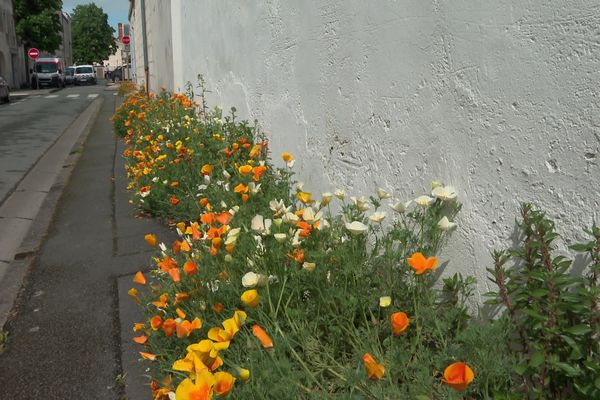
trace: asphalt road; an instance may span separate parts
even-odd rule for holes
[[[54,142],[60,135],[94,99],[102,94],[105,88],[104,81],[100,81],[98,85],[69,87],[56,91],[43,90],[37,91],[31,90],[27,96],[11,96],[11,103],[0,104],[0,204],[4,201],[18,183],[35,163]]]
[[[63,118],[53,118],[51,110],[37,103],[58,98],[31,98],[15,106],[2,107],[0,118],[29,102],[32,109],[44,110],[47,120],[57,125],[75,117],[77,113],[66,109],[81,109],[89,103],[87,94],[99,93],[104,99],[98,115],[81,150],[81,155],[59,200],[45,240],[33,262],[11,317],[3,327],[8,335],[4,351],[0,353],[0,399],[25,400],[43,399],[54,400],[122,400],[126,394],[130,400],[152,397],[146,380],[127,369],[127,365],[135,364],[139,349],[126,351],[132,335],[131,326],[138,308],[125,293],[136,271],[148,269],[152,252],[143,239],[144,234],[151,232],[171,244],[173,233],[153,219],[140,218],[128,202],[127,181],[122,158],[123,144],[116,141],[109,121],[119,100],[114,91],[106,91],[100,87],[71,88],[55,93],[63,98],[53,110]],[[52,135],[46,138],[29,138],[43,151],[42,143],[50,143]],[[65,97],[69,94],[79,94],[79,100]],[[13,114],[13,127],[18,130],[17,117]],[[22,112],[22,122],[31,118]]]

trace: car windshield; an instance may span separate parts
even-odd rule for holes
[[[65,74],[68,75],[73,75],[74,73],[74,68],[68,68],[65,70]]]
[[[91,73],[93,72],[92,67],[77,67],[75,73],[78,74]]]
[[[36,72],[41,73],[53,73],[57,72],[57,64],[51,63],[37,63],[35,67]]]

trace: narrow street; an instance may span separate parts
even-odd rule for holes
[[[5,170],[19,171],[3,181],[3,189],[7,194],[44,152],[95,98],[102,97],[103,101],[85,142],[71,151],[81,154],[56,205],[50,225],[40,236],[41,246],[31,261],[21,290],[4,329],[7,333],[4,351],[0,355],[0,399],[101,399],[142,398],[150,393],[140,371],[136,374],[129,372],[127,365],[137,366],[137,353],[130,350],[121,353],[131,340],[131,318],[136,318],[137,308],[126,294],[133,273],[146,267],[151,253],[143,238],[145,233],[154,232],[168,242],[169,230],[154,220],[140,218],[129,204],[122,158],[123,144],[114,137],[110,120],[119,99],[114,90],[109,91],[99,86],[68,88],[49,95],[25,98],[21,101],[0,107],[2,176]],[[6,277],[16,265],[14,260],[9,260]],[[4,296],[2,277],[0,277],[0,291]]]
[[[71,86],[58,90],[27,90],[25,97],[14,93],[10,103],[0,104],[0,205],[7,196],[46,150],[89,104],[104,92],[105,85],[103,80],[101,84],[89,86]]]

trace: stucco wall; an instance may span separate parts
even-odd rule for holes
[[[600,220],[600,90],[600,3],[596,1],[567,1],[383,0],[372,2],[349,0],[294,1],[290,0],[245,2],[177,0],[174,18],[181,22],[183,58],[175,60],[175,88],[203,73],[208,83],[212,105],[235,106],[244,118],[257,119],[270,137],[275,156],[286,149],[296,155],[298,176],[316,193],[341,187],[355,194],[371,194],[379,185],[393,192],[396,198],[409,199],[428,190],[432,178],[456,186],[464,206],[457,229],[441,257],[450,262],[445,273],[456,271],[477,275],[481,291],[488,290],[485,268],[490,266],[490,250],[496,245],[508,243],[520,201],[531,201],[543,206],[557,221],[568,240],[581,238],[581,226]]]
[[[173,89],[173,46],[171,37],[171,0],[146,0],[146,28],[150,90],[157,93],[161,87],[171,90]],[[143,51],[144,39],[142,34],[141,13],[141,1],[137,0],[129,4],[133,4],[130,19],[132,41],[131,45],[132,53],[132,62],[135,73],[135,81],[139,84],[145,84],[145,77]]]

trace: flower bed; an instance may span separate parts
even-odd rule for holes
[[[315,196],[293,178],[294,157],[287,152],[275,163],[271,160],[267,140],[254,125],[236,121],[234,111],[226,117],[220,109],[210,110],[192,100],[194,96],[162,93],[147,99],[138,93],[127,98],[114,117],[115,130],[129,145],[124,154],[134,205],[173,224],[180,239],[165,246],[151,232],[145,237],[149,245],[157,247],[152,273],[137,273],[134,282],[150,288],[145,295],[134,286],[129,293],[144,310],[147,319],[134,326],[142,357],[154,364],[151,386],[154,398],[200,399],[229,396],[236,398],[405,398],[428,399],[463,398],[519,398],[541,391],[559,395],[600,392],[600,382],[583,383],[596,376],[598,368],[565,372],[566,367],[597,361],[597,319],[584,311],[557,314],[553,325],[540,321],[554,336],[524,321],[523,312],[533,305],[522,296],[539,296],[537,313],[554,310],[560,302],[546,300],[562,283],[543,294],[544,283],[530,289],[521,269],[504,270],[509,253],[497,253],[493,273],[501,291],[492,297],[506,305],[508,312],[495,322],[474,321],[466,308],[474,287],[475,279],[457,274],[436,285],[439,261],[435,255],[455,225],[454,220],[461,207],[453,188],[434,182],[431,193],[407,202],[395,200],[382,188],[368,198],[347,196],[342,190]],[[577,301],[597,310],[596,276],[563,284],[578,286]],[[537,240],[530,232],[521,255],[534,270],[552,250],[532,247]],[[564,343],[587,345],[579,359],[568,358],[548,348]],[[592,241],[579,250],[590,253],[592,271],[598,271],[600,247]],[[545,265],[549,280],[562,278],[566,270]],[[558,332],[559,318],[571,318]],[[600,243],[600,231],[593,227],[594,240]],[[569,326],[580,326],[580,331],[568,333]],[[545,218],[527,226],[545,225]]]

